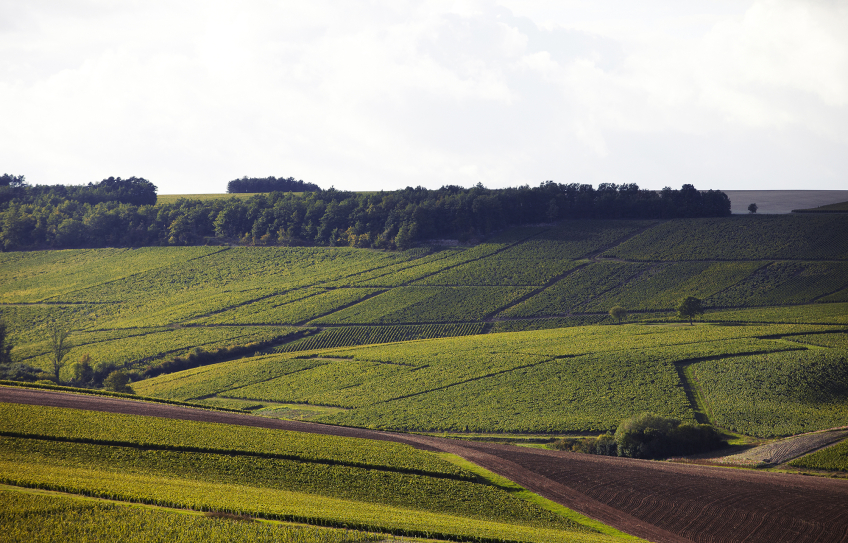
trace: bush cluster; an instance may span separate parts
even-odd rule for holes
[[[649,459],[656,459],[696,454],[717,449],[727,445],[720,433],[708,424],[682,423],[678,420],[649,413],[642,413],[626,420],[621,423],[614,435],[608,434],[593,438],[564,438],[553,444],[555,449],[594,454]]]

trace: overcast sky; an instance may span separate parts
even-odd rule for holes
[[[691,183],[701,189],[848,189],[848,0],[732,0],[374,1],[0,0],[0,173],[23,174],[31,184],[85,183],[111,176],[141,176],[158,185],[160,194],[224,192],[227,181],[244,176],[290,176],[326,187],[360,190],[483,184],[493,188],[545,182],[630,183],[654,189]]]

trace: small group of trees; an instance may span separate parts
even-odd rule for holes
[[[67,356],[73,345],[69,338],[72,330],[55,323],[48,329],[49,350],[49,373],[20,362],[14,362],[11,353],[13,347],[8,335],[7,325],[0,319],[0,379],[27,382],[44,381],[90,388],[102,386],[111,391],[133,393],[130,385],[131,375],[127,372],[107,364],[97,368],[92,365],[90,356],[86,354],[77,362],[69,364]]]
[[[554,447],[559,449],[594,454],[635,458],[655,459],[696,454],[717,449],[728,445],[721,434],[710,425],[693,423],[683,423],[679,420],[650,413],[641,413],[623,421],[614,434],[607,433],[596,438],[565,438],[555,443]]]
[[[254,193],[273,192],[277,191],[282,192],[319,192],[322,190],[318,185],[311,183],[307,183],[302,180],[296,180],[292,177],[286,178],[277,178],[273,176],[262,178],[250,178],[246,177],[228,182],[227,187],[227,193]]]
[[[694,325],[693,321],[694,317],[704,314],[704,310],[700,299],[692,296],[688,296],[680,300],[676,309],[678,318],[690,321],[690,325]],[[622,319],[626,318],[628,314],[628,310],[618,305],[609,310],[609,315],[621,324]]]

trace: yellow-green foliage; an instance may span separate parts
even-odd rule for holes
[[[840,443],[813,453],[791,461],[789,465],[796,467],[836,471],[848,471],[848,440],[845,440]]]
[[[9,487],[0,488],[0,523],[3,527],[3,540],[12,542],[59,541],[70,543],[97,541],[131,541],[139,543],[159,543],[163,541],[178,543],[229,543],[236,541],[291,543],[362,543],[381,539],[378,535],[366,532],[267,522],[248,522],[226,518],[218,518],[158,507],[126,505],[119,503]]]
[[[121,367],[137,362],[151,363],[185,354],[197,348],[211,351],[233,345],[244,345],[269,340],[295,332],[295,328],[285,327],[270,327],[254,328],[234,327],[198,328],[185,328],[132,329],[121,331],[123,337],[112,337],[118,333],[90,332],[81,331],[71,334],[70,339],[73,347],[67,355],[67,362],[72,363],[88,355],[93,367],[110,364]],[[51,354],[49,344],[46,340],[27,345],[16,353],[18,360],[36,367],[49,367]],[[62,374],[69,378],[67,371]]]
[[[16,462],[0,461],[0,481],[19,486],[42,488],[118,500],[206,511],[219,511],[275,519],[411,535],[429,535],[435,538],[463,537],[546,543],[580,541],[605,541],[604,535],[579,529],[556,529],[481,520],[458,516],[287,491],[240,485],[214,483],[157,475],[132,474],[86,468],[43,465],[22,460]]]
[[[426,430],[526,432],[602,431],[614,429],[622,419],[646,410],[693,421],[692,407],[681,385],[677,364],[741,355],[806,349],[802,343],[761,338],[781,334],[804,334],[821,328],[797,326],[730,327],[710,326],[651,326],[632,325],[586,327],[503,334],[491,334],[286,354],[243,360],[160,377],[136,385],[141,394],[185,400],[208,395],[264,401],[341,406],[350,409],[316,419],[334,423],[383,428]]]
[[[583,541],[602,534],[494,486],[480,483],[472,474],[434,455],[397,443],[284,432],[245,427],[0,403],[0,483],[163,506],[228,513],[404,534],[454,538],[476,538],[524,541]]]
[[[780,323],[815,324],[848,324],[848,303],[831,303],[827,304],[814,304],[785,307],[773,307],[709,311],[703,316],[703,320],[714,322]]]
[[[143,446],[153,446],[161,448],[185,448],[283,456],[313,462],[322,461],[350,465],[370,465],[401,470],[414,470],[468,478],[458,468],[431,455],[403,444],[239,426],[50,407],[0,403],[0,431],[5,435],[30,435],[66,439],[81,439],[104,442],[134,443]]]
[[[692,374],[699,384],[713,423],[738,433],[765,437],[790,435],[844,425],[848,417],[848,352],[845,348],[817,349],[726,358],[701,362],[690,367]]]

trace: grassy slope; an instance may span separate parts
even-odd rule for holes
[[[608,539],[591,528],[519,498],[498,487],[476,482],[472,475],[434,455],[399,444],[271,431],[249,428],[42,407],[1,404],[5,425],[28,437],[6,437],[0,440],[0,462],[3,482],[19,486],[44,488],[84,495],[192,509],[222,511],[253,516],[409,534],[436,534],[440,537],[477,537],[539,542]],[[368,468],[350,465],[358,460],[368,462]],[[413,463],[419,474],[405,472]]]

